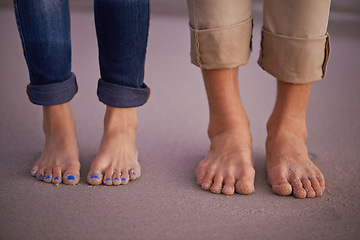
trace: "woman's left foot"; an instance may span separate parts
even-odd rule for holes
[[[127,184],[131,180],[135,180],[141,176],[140,166],[137,159],[138,155],[135,142],[137,126],[138,125],[136,109],[134,108],[116,108],[107,106],[104,122],[104,132],[97,155],[93,161],[87,177],[87,182],[92,185],[98,185],[102,183],[106,185],[120,185]]]

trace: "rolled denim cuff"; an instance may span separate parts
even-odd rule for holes
[[[78,88],[75,75],[72,72],[70,78],[62,82],[48,84],[42,85],[33,85],[29,84],[27,87],[27,94],[31,102],[38,105],[43,105],[47,106],[52,105],[57,105],[65,103],[71,101],[74,96],[77,94]]]
[[[252,49],[252,34],[253,20],[252,17],[243,22],[230,26],[212,29],[198,30],[190,26],[191,40],[191,62],[202,69],[216,69],[233,68],[247,63]]]
[[[328,34],[318,38],[300,38],[278,35],[262,29],[262,37],[260,57],[259,56],[258,64],[267,72],[279,80],[284,82],[296,84],[304,84],[322,80],[325,76],[327,63],[329,58],[330,50],[330,38]]]
[[[98,82],[98,88],[97,93],[99,100],[106,105],[113,107],[124,108],[138,107],[146,103],[150,95],[150,89],[145,84],[140,88],[135,88],[124,86],[119,85],[107,82],[100,78]]]

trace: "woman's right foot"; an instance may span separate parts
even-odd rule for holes
[[[80,179],[80,171],[79,152],[75,124],[75,120],[71,111],[69,102],[64,104],[51,106],[43,106],[43,128],[46,139],[44,149],[40,157],[31,170],[31,175],[36,177],[36,179],[49,183],[58,184],[62,182],[69,185],[74,185],[78,183]]]

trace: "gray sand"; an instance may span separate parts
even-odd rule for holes
[[[256,172],[255,193],[249,196],[235,195],[231,197],[212,194],[202,190],[196,185],[195,172],[197,164],[206,153],[209,143],[206,134],[208,115],[206,98],[199,69],[189,63],[189,33],[186,14],[162,15],[163,10],[154,6],[151,23],[146,70],[146,83],[152,88],[152,95],[148,103],[138,110],[140,122],[137,144],[139,149],[143,175],[140,179],[125,186],[113,187],[100,186],[92,187],[86,184],[86,175],[102,135],[102,122],[105,106],[97,101],[96,89],[99,72],[93,14],[89,9],[72,8],[73,70],[77,76],[80,91],[71,104],[77,121],[83,177],[77,186],[54,185],[34,180],[29,173],[31,166],[40,155],[44,141],[41,126],[42,110],[28,101],[25,91],[28,75],[12,10],[7,8],[0,9],[0,27],[1,31],[0,50],[0,160],[0,239],[213,239],[360,239],[360,186],[359,182],[360,158],[360,69],[359,65],[360,47],[360,15],[332,14],[329,26],[332,49],[326,80],[314,84],[308,114],[309,139],[308,144],[311,157],[316,165],[321,169],[327,182],[325,194],[320,198],[300,200],[293,197],[281,197],[273,194],[266,181],[264,140],[266,136],[265,125],[273,105],[276,89],[275,80],[256,65],[260,42],[261,15],[255,11],[254,49],[248,65],[241,67],[239,80],[241,95],[250,118],[254,142],[253,146]]]

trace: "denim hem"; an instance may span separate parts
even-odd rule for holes
[[[76,94],[78,90],[78,88],[75,75],[72,72],[70,78],[62,82],[42,85],[33,85],[29,84],[27,87],[27,93],[30,101],[35,104],[48,106],[49,105],[57,105],[65,103],[71,101]]]
[[[124,86],[119,85],[107,82],[100,78],[98,82],[98,88],[97,93],[99,100],[106,105],[113,107],[124,108],[138,107],[144,105],[147,101],[149,97],[150,93],[150,89],[144,83],[141,88],[136,88]]]

